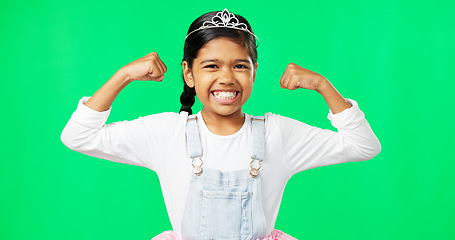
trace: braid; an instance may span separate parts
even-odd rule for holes
[[[195,102],[195,94],[196,96],[195,88],[190,88],[184,81],[184,90],[180,97],[180,101],[182,105],[181,109],[180,107],[180,112],[182,111],[186,111],[190,115],[192,114],[192,110],[191,108]]]

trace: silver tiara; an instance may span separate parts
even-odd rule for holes
[[[224,10],[219,12],[213,17],[211,21],[205,21],[202,26],[188,33],[185,39],[187,39],[189,35],[200,30],[211,28],[230,28],[240,30],[247,32],[256,38],[257,42],[259,42],[259,40],[257,36],[250,31],[248,29],[246,24],[244,23],[240,23],[233,13],[231,13],[225,8]]]

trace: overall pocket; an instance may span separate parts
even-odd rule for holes
[[[203,238],[206,239],[238,240],[243,238],[242,233],[249,232],[250,228],[249,221],[251,217],[250,205],[248,203],[251,193],[249,192],[235,192],[213,191],[202,190],[201,193],[202,202],[201,206],[200,227],[200,232]]]

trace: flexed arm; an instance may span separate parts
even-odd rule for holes
[[[162,81],[167,68],[159,57],[157,53],[153,52],[145,56],[126,65],[119,70],[84,104],[92,109],[100,112],[108,110],[117,96],[125,86],[135,80],[148,81]]]
[[[76,151],[87,155],[118,162],[149,167],[153,169],[153,163],[149,161],[145,160],[152,156],[152,150],[161,148],[161,143],[158,136],[162,136],[160,128],[148,128],[148,126],[159,126],[162,118],[166,115],[142,117],[132,121],[122,121],[109,124],[105,124],[110,111],[111,104],[123,88],[134,80],[151,81],[162,81],[165,73],[167,69],[156,53],[151,53],[123,67],[114,74],[112,78],[108,81],[90,98],[86,97],[81,99],[76,110],[62,132],[61,137],[62,142],[69,148]]]
[[[305,89],[314,90],[321,94],[324,98],[329,107],[334,114],[341,112],[346,109],[350,108],[352,105],[345,100],[342,96],[328,80],[323,76],[317,73],[299,66],[291,62],[287,67],[285,71],[280,80],[280,84],[282,88],[286,88],[290,90],[293,90],[301,88]]]
[[[290,172],[294,173],[312,168],[346,162],[366,160],[373,158],[380,152],[381,148],[379,141],[373,132],[363,113],[359,108],[356,102],[352,100],[346,100],[325,77],[317,73],[294,64],[289,64],[280,80],[281,87],[291,90],[295,90],[300,88],[314,90],[323,96],[331,111],[328,117],[331,121],[332,125],[337,128],[338,132],[333,131],[310,126],[292,119],[281,117],[278,126],[282,135],[282,142],[284,153],[286,157],[285,163],[289,165]]]

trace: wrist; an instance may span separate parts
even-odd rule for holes
[[[118,70],[114,75],[114,76],[123,83],[121,84],[125,86],[127,85],[133,81],[133,79],[131,79],[127,72],[122,69],[124,68],[122,68]]]
[[[333,87],[329,81],[324,77],[321,76],[321,80],[320,78],[318,86],[316,90],[319,94],[324,95],[330,88],[334,88]]]

